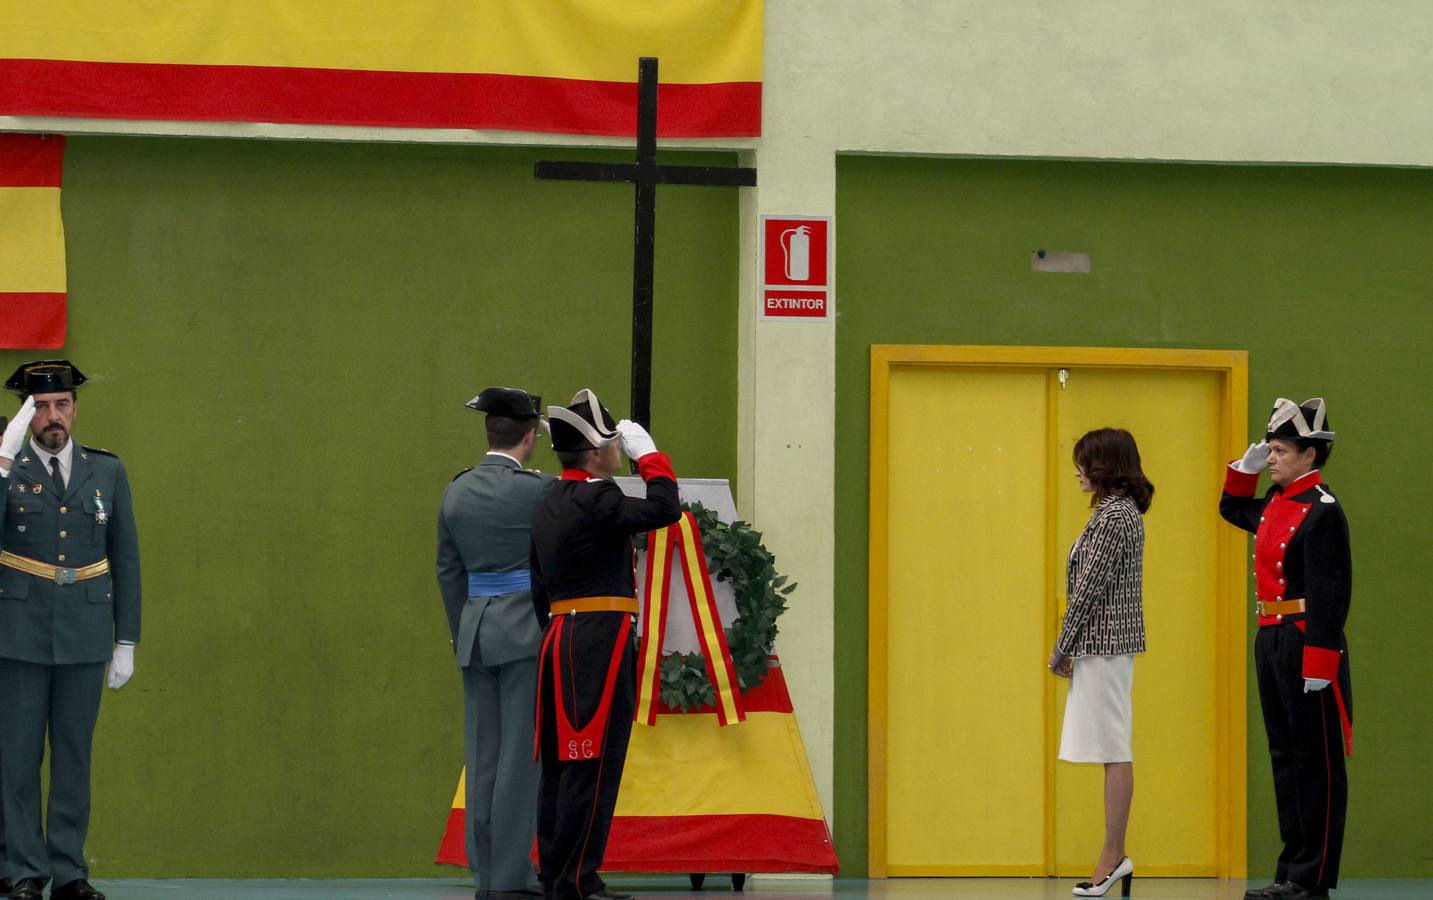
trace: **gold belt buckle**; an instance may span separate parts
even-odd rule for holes
[[[75,568],[56,567],[53,578],[56,585],[69,585],[76,583],[76,572]]]
[[[1266,605],[1265,601],[1259,600],[1256,603],[1256,609],[1257,615],[1262,616],[1267,615],[1266,611]]]

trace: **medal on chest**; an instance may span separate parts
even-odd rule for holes
[[[97,511],[95,517],[96,523],[102,525],[107,524],[108,518],[108,513],[104,505],[100,491],[96,490],[96,503]]]

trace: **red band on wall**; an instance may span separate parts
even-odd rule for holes
[[[419,128],[499,129],[537,132],[633,136],[636,128],[636,85],[632,83],[517,75],[373,71],[291,67],[194,65],[23,59],[4,59],[0,61],[0,115],[19,115],[156,120],[261,122]],[[762,86],[758,81],[703,84],[660,84],[658,137],[732,137],[760,135]]]

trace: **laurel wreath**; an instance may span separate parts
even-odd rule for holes
[[[786,610],[785,600],[797,586],[775,570],[775,558],[762,543],[762,534],[743,521],[721,523],[715,512],[696,502],[682,506],[693,515],[702,537],[702,544],[712,578],[732,584],[738,619],[724,629],[741,691],[745,693],[763,683],[770,666],[771,649],[778,633],[777,620]],[[707,674],[705,656],[699,651],[685,654],[675,652],[664,654],[660,666],[660,700],[667,707],[686,712],[716,703],[716,691]]]

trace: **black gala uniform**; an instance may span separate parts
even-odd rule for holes
[[[1344,627],[1350,605],[1352,575],[1348,525],[1341,506],[1316,469],[1283,488],[1274,485],[1262,498],[1254,497],[1259,476],[1229,467],[1219,509],[1228,522],[1255,534],[1256,608],[1259,628],[1254,647],[1259,691],[1273,770],[1280,834],[1284,847],[1277,864],[1275,881],[1291,881],[1308,888],[1330,889],[1337,884],[1347,802],[1345,754],[1352,755],[1352,700],[1349,662]],[[1333,683],[1323,690],[1305,692],[1304,678],[1324,679]],[[1306,612],[1287,612],[1286,602],[1303,600]]]
[[[539,665],[537,741],[542,767],[538,826],[539,874],[547,900],[579,900],[605,888],[597,873],[605,852],[634,715],[636,682],[633,613],[617,611],[586,611],[548,615],[557,606],[629,601],[636,610],[633,535],[674,524],[681,515],[676,478],[667,455],[657,452],[644,455],[637,464],[648,489],[646,499],[627,497],[615,483],[580,470],[567,470],[537,509],[533,520],[531,566],[534,610],[546,633]]]

